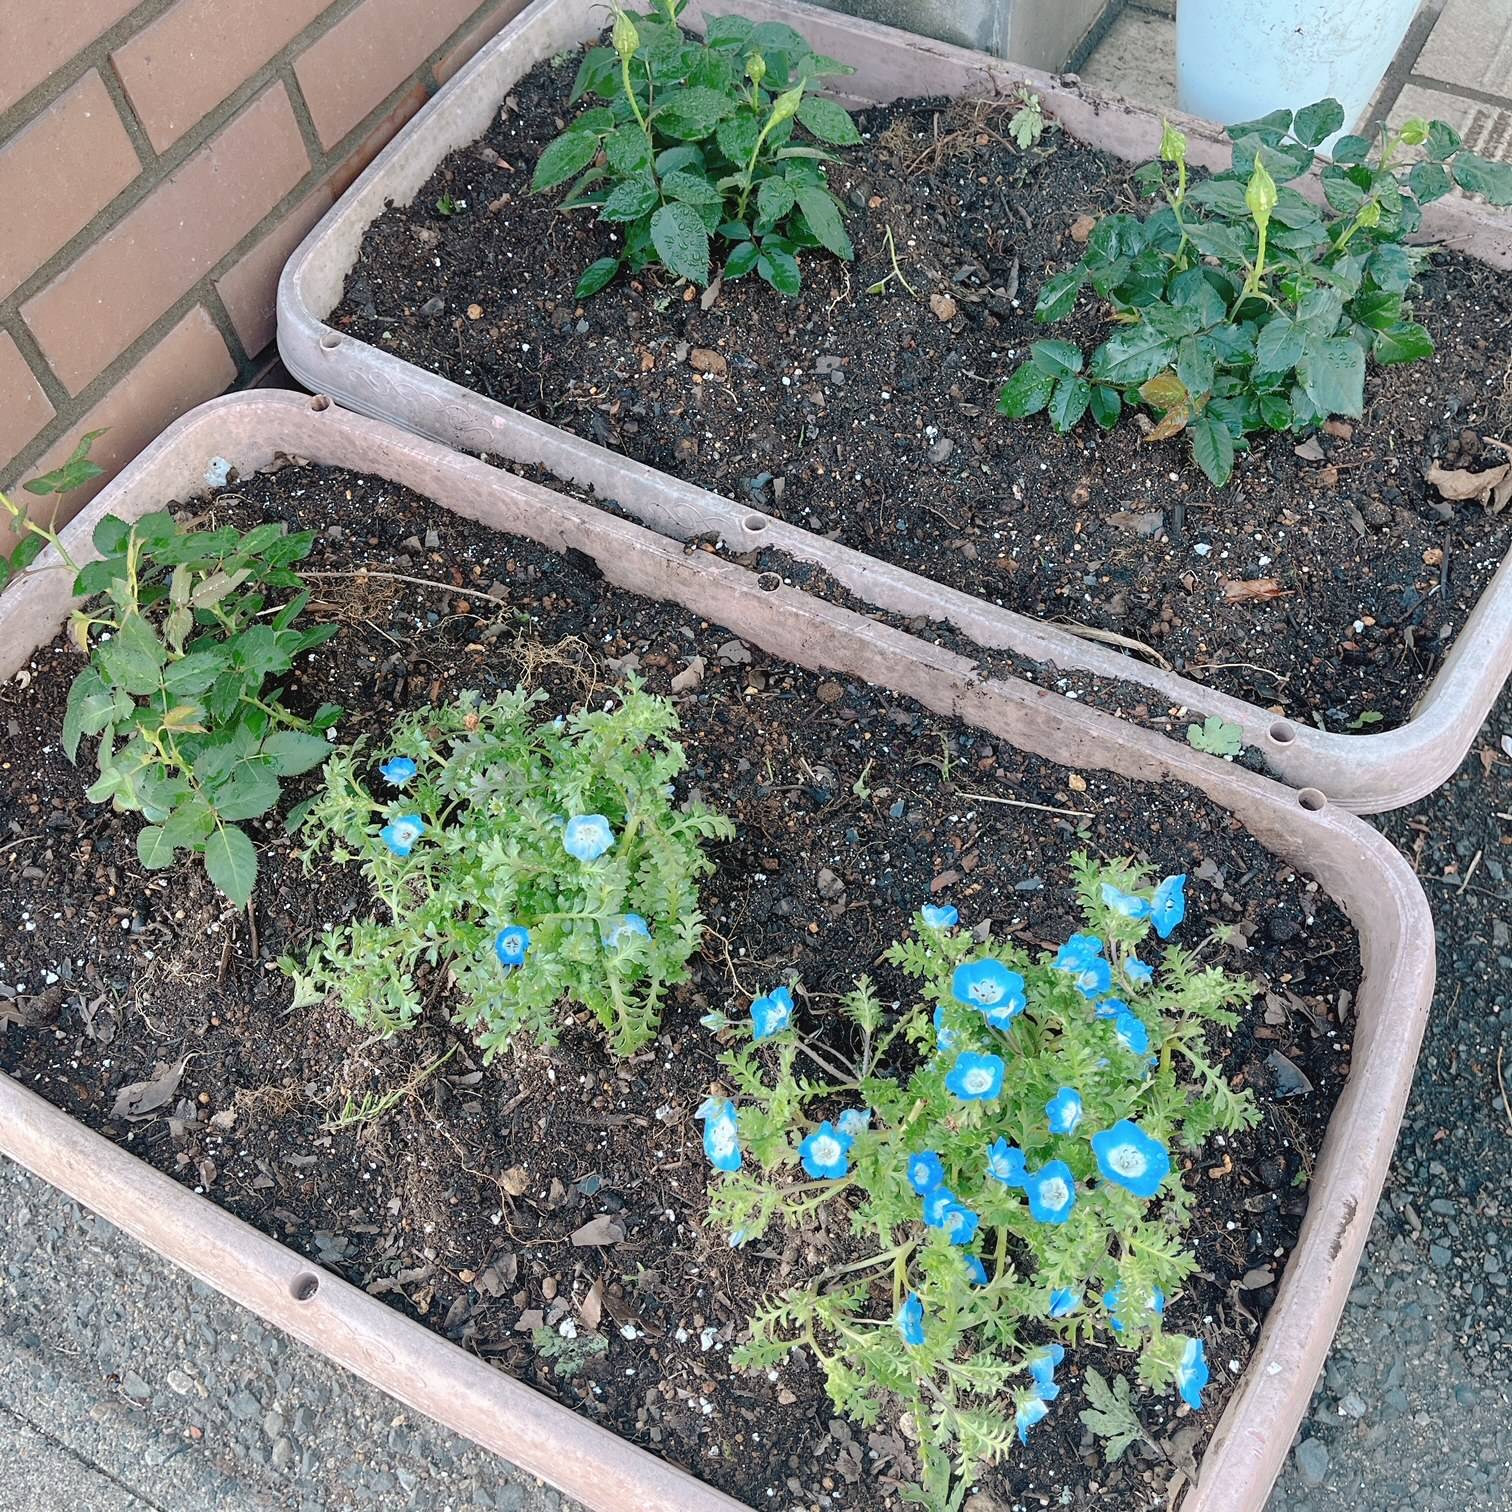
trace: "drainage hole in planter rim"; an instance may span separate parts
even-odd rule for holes
[[[340,333],[333,331],[325,331],[320,338],[320,347],[325,350],[333,350],[342,344],[344,338]]]
[[[322,394],[316,394],[310,400],[308,408],[314,412],[323,412],[329,410],[332,402],[329,396]]]
[[[1293,743],[1296,738],[1296,728],[1291,722],[1284,720],[1278,720],[1269,727],[1267,734],[1271,742],[1278,745],[1287,745]]]
[[[745,530],[750,533],[759,533],[767,529],[768,521],[764,516],[757,514],[749,514],[744,519],[742,523]]]
[[[782,577],[776,572],[762,572],[757,579],[757,585],[762,591],[773,592],[782,586]]]
[[[291,1297],[298,1302],[308,1302],[314,1298],[319,1288],[320,1282],[319,1277],[311,1272],[302,1272],[294,1277],[289,1288]]]
[[[1326,806],[1327,800],[1326,795],[1316,788],[1308,787],[1298,791],[1297,798],[1301,807],[1310,812],[1319,812]]]

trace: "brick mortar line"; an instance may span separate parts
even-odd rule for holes
[[[1359,128],[1359,134],[1371,139],[1379,132],[1409,81],[1415,65],[1441,16],[1447,0],[1428,0],[1412,19],[1400,45],[1390,61]]]
[[[0,1399],[0,1413],[31,1432],[85,1470],[98,1476],[153,1512],[167,1512],[163,1506],[120,1479],[108,1469],[78,1451],[51,1431],[16,1410],[6,1401]]]
[[[1410,74],[1406,82],[1411,85],[1504,111],[1512,111],[1512,97],[1500,95],[1471,86],[1457,84],[1414,73]]]
[[[92,219],[0,302],[0,313],[19,306],[39,292],[94,244],[114,230],[123,220],[239,114],[246,105],[279,76],[286,63],[292,74],[292,62],[314,41],[361,4],[364,0],[338,0],[307,26],[160,155],[154,152],[143,130],[139,144],[132,138],[139,155],[144,149],[151,157],[134,179],[94,215]],[[124,103],[130,110],[128,97],[107,54],[99,67],[109,90],[113,81],[119,88],[118,112]]]
[[[105,367],[77,396],[69,395],[46,361],[19,312],[19,305],[47,282],[35,274],[0,304],[0,329],[9,330],[57,414],[22,450],[2,466],[15,476],[33,466],[42,455],[77,425],[78,419],[130,372],[196,304],[203,306],[225,342],[238,370],[238,384],[250,374],[261,353],[245,353],[214,282],[286,218],[290,210],[348,157],[418,81],[433,95],[438,88],[434,68],[450,48],[495,8],[485,0],[331,149],[312,159],[312,169],[206,273]],[[266,87],[273,77],[292,82],[293,62],[305,48],[300,44],[329,16],[339,20],[364,1],[351,0],[324,13],[246,82]],[[314,127],[296,80],[289,94],[302,135]],[[53,276],[74,259],[64,256],[80,239],[92,240],[87,227],[43,266]],[[204,118],[222,123],[237,112],[239,92]],[[137,204],[163,181],[160,177],[136,200]]]
[[[171,8],[177,0],[145,0],[140,4],[70,56],[56,69],[0,115],[0,143],[7,141],[59,98],[92,68],[101,66],[113,51]]]
[[[112,54],[108,54],[98,66],[98,72],[139,160],[140,165],[138,177],[157,173],[161,182],[161,159],[148,137],[144,126],[131,101]]]

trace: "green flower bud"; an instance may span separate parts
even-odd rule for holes
[[[794,116],[799,108],[804,92],[804,87],[802,83],[778,96],[773,105],[768,124],[769,129]]]
[[[763,57],[759,52],[754,52],[749,59],[746,68],[746,75],[754,85],[759,87],[767,72],[767,66]]]
[[[1246,203],[1258,227],[1262,229],[1267,225],[1277,201],[1277,191],[1275,183],[1262,161],[1257,157],[1252,175],[1246,190]]]
[[[1185,161],[1187,142],[1186,136],[1167,122],[1163,122],[1163,131],[1159,151],[1159,155],[1162,161],[1177,163]]]
[[[1427,121],[1421,118],[1409,118],[1400,128],[1400,139],[1404,145],[1411,146],[1421,145],[1427,140],[1429,133],[1429,125]]]
[[[621,58],[629,58],[635,54],[640,44],[639,33],[633,21],[627,13],[621,11],[616,14],[611,36],[611,42],[614,49]]]

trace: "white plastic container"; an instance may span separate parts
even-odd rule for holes
[[[1364,113],[1419,8],[1419,0],[1181,0],[1177,8],[1177,91],[1180,110],[1225,124],[1256,118],[1278,108],[1296,109],[1331,96],[1343,105],[1347,132]]]

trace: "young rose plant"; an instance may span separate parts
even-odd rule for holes
[[[721,275],[727,282],[753,271],[783,294],[797,295],[801,285],[799,250],[820,247],[847,261],[854,256],[840,205],[827,188],[824,163],[833,157],[822,145],[855,146],[861,138],[845,109],[813,92],[817,79],[854,70],[815,52],[798,32],[778,21],[755,24],[740,16],[710,17],[702,43],[682,32],[677,20],[687,0],[660,0],[658,13],[630,14],[615,4],[610,46],[587,51],[572,89],[571,103],[590,93],[608,102],[583,112],[540,154],[531,187],[541,193],[573,179],[562,209],[597,208],[600,220],[615,226],[620,248],[587,267],[573,295],[585,299],[605,287],[623,267],[635,273],[659,261],[673,274],[705,286],[711,279],[711,242],[729,244]],[[797,126],[811,139],[794,141]]]
[[[1100,428],[1111,429],[1127,403],[1138,401],[1156,412],[1150,443],[1185,434],[1195,462],[1216,486],[1228,482],[1236,455],[1258,431],[1308,433],[1332,415],[1361,415],[1366,361],[1403,364],[1432,354],[1432,337],[1411,315],[1407,297],[1428,250],[1404,244],[1421,225],[1421,207],[1458,186],[1501,204],[1512,203],[1512,168],[1476,155],[1444,121],[1411,120],[1371,141],[1357,136],[1338,137],[1321,172],[1322,206],[1288,186],[1313,167],[1316,148],[1345,123],[1339,102],[1327,99],[1293,113],[1283,110],[1226,129],[1234,143],[1232,168],[1190,183],[1184,135],[1167,125],[1159,158],[1134,175],[1140,190],[1162,201],[1145,219],[1123,212],[1101,217],[1078,264],[1044,282],[1034,312],[1042,323],[1068,317],[1085,288],[1107,304],[1116,329],[1086,360],[1080,346],[1065,340],[1038,341],[1002,389],[998,410],[1014,420],[1046,410],[1056,432],[1069,432],[1089,411]]]
[[[357,860],[382,907],[380,916],[326,931],[306,963],[281,962],[297,983],[297,1004],[334,996],[360,1025],[386,1035],[410,1026],[448,975],[459,993],[458,1021],[473,1031],[489,1058],[523,1033],[543,1044],[557,1042],[565,1001],[590,1009],[617,1055],[628,1055],[654,1036],[666,987],[682,980],[702,932],[697,880],[712,869],[703,844],[734,834],[730,822],[696,804],[675,806],[672,783],[684,766],[674,707],[632,681],[615,708],[537,724],[531,713],[546,695],[517,688],[480,703],[474,695],[448,706],[416,710],[399,718],[380,757],[360,742],[331,756],[323,789],[294,816],[309,846],[305,865]]]
[[[308,721],[286,709],[278,679],[292,670],[296,658],[337,633],[337,625],[299,625],[311,595],[293,567],[309,553],[314,532],[289,532],[283,523],[187,530],[161,510],[128,522],[107,514],[95,526],[91,543],[100,557],[79,567],[56,536],[45,532],[74,576],[73,593],[85,601],[70,617],[69,637],[90,659],[71,684],[60,735],[66,756],[75,761],[82,739],[95,739],[98,775],[85,796],[147,819],[137,836],[137,860],[149,871],[170,867],[181,851],[201,855],[211,881],[238,907],[248,903],[258,872],[257,850],[241,823],[270,813],[280,800],[282,779],[305,773],[324,761],[332,750],[325,736],[342,711],[325,704]]]
[[[1195,1409],[1207,1378],[1203,1341],[1165,1331],[1163,1314],[1196,1262],[1181,1238],[1194,1204],[1176,1163],[1216,1132],[1248,1128],[1259,1116],[1248,1093],[1230,1090],[1208,1041],[1210,1029],[1232,1028],[1253,987],[1170,945],[1155,960],[1149,935],[1165,942],[1185,916],[1184,876],[1148,886],[1137,866],[1075,857],[1074,871],[1088,930],[1037,956],[957,928],[954,908],[922,909],[917,938],[893,945],[886,958],[921,985],[921,1001],[891,1020],[865,977],[842,1003],[853,1049],[797,1029],[788,988],[753,1004],[750,1042],[722,1056],[731,1091],[702,1105],[707,1153],[723,1175],[712,1191],[713,1216],[738,1246],[776,1226],[797,1229],[831,1206],[830,1233],[854,1237],[832,1265],[761,1309],[739,1362],[769,1369],[799,1346],[818,1358],[836,1408],[870,1425],[889,1394],[918,1424],[924,1501],[946,1506],[952,1477],[1007,1454],[1053,1407],[1056,1369],[1079,1342],[1138,1350],[1140,1378],[1152,1387],[1174,1387]],[[710,1027],[739,1030],[719,1014]]]

